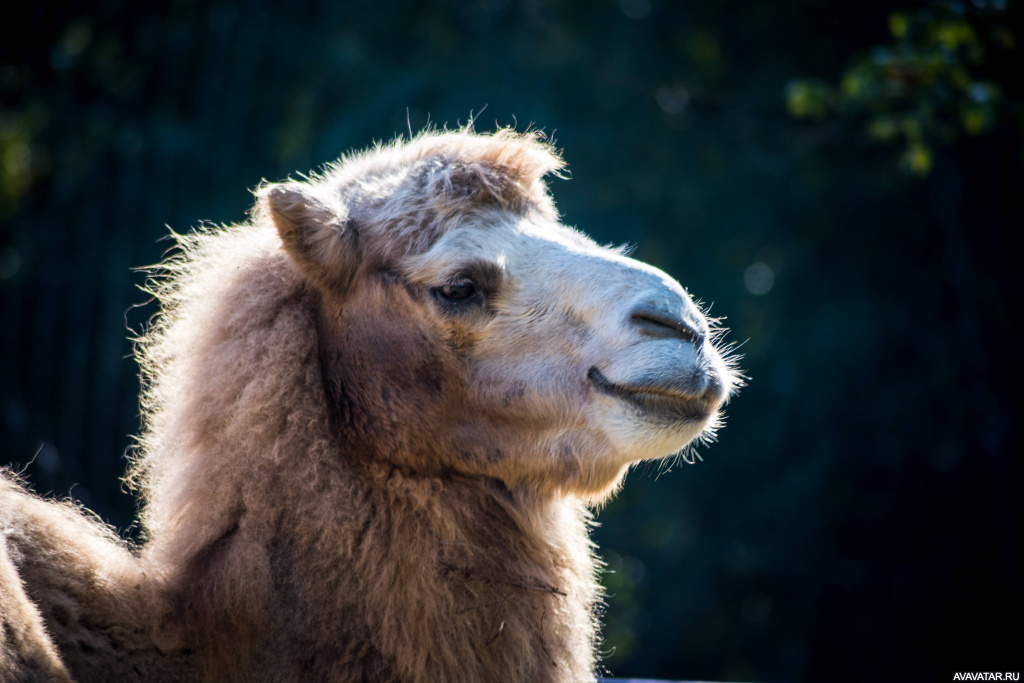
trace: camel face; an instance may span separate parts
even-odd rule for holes
[[[527,217],[489,210],[447,231],[425,251],[387,263],[365,264],[359,282],[345,297],[324,296],[321,354],[341,428],[349,439],[367,434],[362,449],[376,449],[385,459],[401,452],[403,465],[420,472],[451,469],[542,489],[571,490],[597,498],[618,481],[628,463],[671,455],[716,426],[719,412],[736,381],[709,337],[709,323],[681,286],[662,271],[596,244],[583,234],[538,216]]]
[[[599,245],[576,231],[538,217],[524,218],[495,212],[449,231],[428,250],[403,264],[403,278],[423,295],[423,305],[435,319],[451,354],[459,359],[468,409],[458,420],[469,437],[461,450],[474,451],[473,437],[490,434],[489,445],[502,453],[519,453],[527,444],[531,463],[518,462],[518,472],[545,479],[541,467],[562,478],[558,485],[592,493],[606,488],[630,462],[671,455],[717,424],[718,412],[736,381],[709,336],[709,323],[681,286],[662,271]],[[503,448],[493,442],[509,441],[497,435],[516,432],[524,441]]]
[[[598,500],[613,488],[630,462],[670,455],[716,428],[720,409],[737,382],[711,336],[708,321],[681,286],[664,272],[597,244],[584,235],[559,223],[540,177],[561,164],[546,148],[520,139],[449,135],[424,138],[385,154],[378,152],[343,163],[320,184],[276,186],[265,190],[270,211],[289,255],[321,292],[321,363],[341,438],[378,457],[418,472],[454,471],[497,478],[508,485],[575,492]]]

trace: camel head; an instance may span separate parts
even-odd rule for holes
[[[435,475],[447,472],[498,479],[511,489],[572,492],[597,501],[613,489],[631,462],[668,457],[715,430],[721,409],[739,381],[715,343],[717,334],[683,287],[664,272],[605,247],[559,221],[541,177],[562,167],[562,161],[534,135],[502,131],[489,137],[462,131],[428,134],[344,159],[312,181],[265,185],[259,192],[264,213],[273,221],[298,275],[306,279],[317,303],[319,361],[334,433],[353,456]]]

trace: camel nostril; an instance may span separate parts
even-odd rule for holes
[[[671,311],[649,305],[641,305],[632,312],[630,319],[640,330],[644,334],[658,338],[680,338],[690,342],[699,347],[704,344],[705,335],[698,325]]]

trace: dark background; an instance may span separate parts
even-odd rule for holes
[[[345,152],[434,123],[456,125],[484,108],[476,129],[532,124],[554,136],[573,178],[551,182],[563,218],[603,242],[636,244],[635,256],[671,272],[731,326],[751,381],[728,408],[728,425],[695,466],[638,466],[617,499],[600,512],[595,536],[608,563],[605,664],[612,675],[770,681],[951,680],[954,672],[1021,670],[1021,460],[1019,340],[1024,176],[1021,133],[1008,117],[982,135],[939,141],[923,178],[900,169],[898,147],[870,140],[855,113],[801,121],[786,112],[786,83],[805,76],[835,82],[856,55],[892,39],[887,20],[898,8],[943,10],[949,3],[668,0],[419,2],[144,3],[112,0],[79,7],[29,2],[4,9],[0,56],[0,462],[24,464],[36,491],[78,499],[130,536],[136,506],[117,481],[138,419],[138,378],[127,337],[156,312],[131,269],[160,260],[168,231],[244,220],[255,184],[315,168]],[[1020,47],[993,52],[985,66],[1011,99],[1022,92]],[[998,16],[1022,40],[1019,2]]]

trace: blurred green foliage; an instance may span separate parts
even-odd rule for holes
[[[19,198],[26,194],[32,186],[34,179],[48,172],[48,161],[44,150],[34,143],[34,138],[46,126],[48,117],[45,105],[33,103],[20,110],[0,110],[0,217],[9,217],[13,212]]]
[[[963,133],[973,137],[991,130],[999,119],[1010,118],[1024,129],[1024,101],[1007,102],[1000,84],[983,76],[988,60],[1017,60],[1015,37],[1003,23],[1006,10],[1006,1],[964,3],[955,0],[918,9],[894,12],[888,16],[888,28],[895,42],[875,48],[851,61],[837,85],[814,79],[794,79],[786,87],[786,105],[794,117],[821,120],[836,112],[864,118],[869,138],[901,146],[901,167],[914,175],[925,176],[933,169],[935,144],[951,144]]]
[[[476,127],[532,124],[550,133],[570,164],[571,180],[551,182],[563,218],[605,243],[633,243],[636,256],[673,274],[731,327],[751,381],[728,407],[728,424],[696,465],[637,465],[618,497],[599,512],[594,534],[606,563],[605,666],[615,675],[782,681],[949,680],[955,670],[1019,670],[1019,636],[1001,622],[1021,612],[1020,454],[1018,336],[1024,173],[1016,105],[1024,92],[1016,50],[998,35],[1022,35],[1024,4],[996,5],[869,2],[666,0],[473,0],[466,2],[231,2],[103,0],[88,7],[19,2],[0,24],[0,459],[24,467],[38,491],[76,497],[131,537],[135,506],[116,481],[138,422],[138,379],[127,337],[157,311],[136,288],[143,277],[130,269],[157,261],[168,247],[167,228],[182,232],[200,223],[243,222],[258,181],[307,172],[349,150],[435,123],[454,125],[487,106]],[[910,152],[917,141],[926,152],[905,168],[930,171],[913,183],[891,159],[891,144]]]

